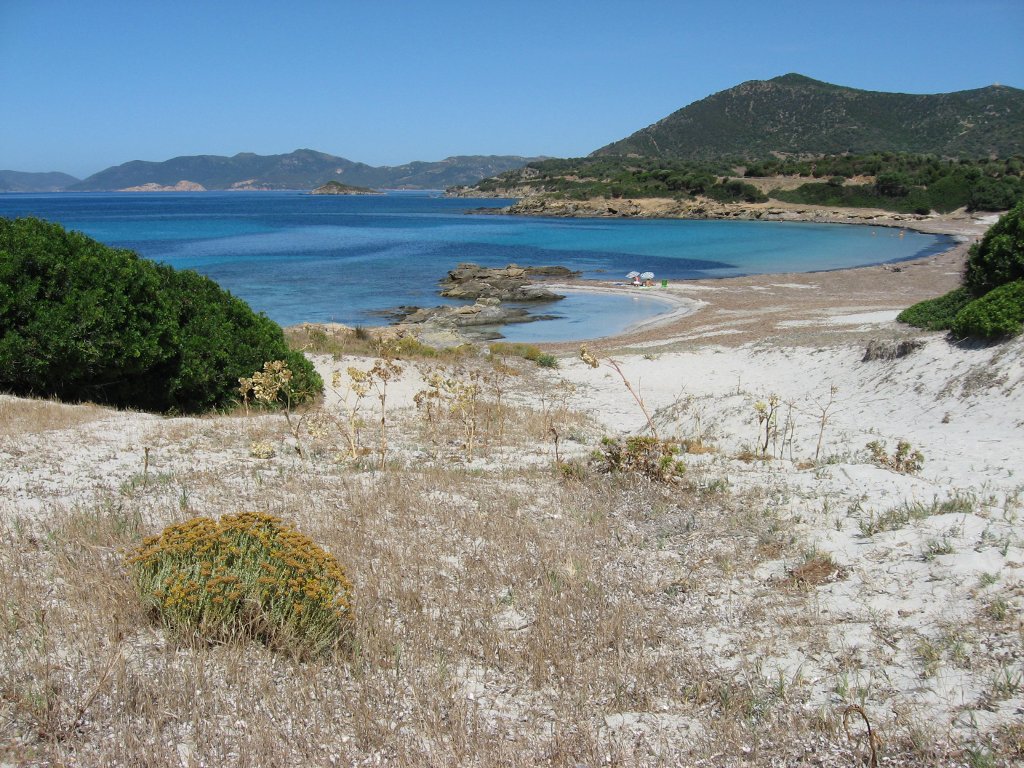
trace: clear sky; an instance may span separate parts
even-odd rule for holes
[[[675,0],[357,0],[0,0],[0,169],[66,172],[81,177],[132,159],[161,160],[188,154],[283,153],[306,147],[379,166],[440,159],[455,154],[582,155],[629,134],[694,101],[744,81],[798,72],[820,80],[869,90],[934,93],[976,88],[997,82],[1024,89],[1024,0],[867,0],[863,1]]]

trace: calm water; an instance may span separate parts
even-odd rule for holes
[[[505,206],[511,201],[448,199],[429,193],[394,193],[383,196],[314,196],[293,192],[273,193],[117,193],[0,195],[0,215],[10,217],[30,215],[53,220],[114,246],[133,249],[147,258],[202,272],[282,325],[313,320],[366,325],[381,324],[381,312],[400,305],[432,306],[445,302],[437,296],[437,281],[459,262],[470,261],[489,266],[561,264],[583,272],[586,279],[621,279],[629,270],[650,271],[669,280],[835,269],[912,258],[950,247],[946,237],[860,226],[752,222],[549,219],[464,214],[468,208]],[[514,340],[566,340],[606,336],[667,309],[652,295],[594,296],[575,292],[564,301],[539,307],[541,313],[559,315],[561,319],[507,327],[502,333]]]

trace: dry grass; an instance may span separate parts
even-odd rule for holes
[[[88,510],[65,509],[42,529],[14,524],[3,531],[3,690],[5,758],[52,763],[171,765],[183,752],[220,764],[277,764],[382,761],[398,765],[507,765],[629,763],[658,754],[760,743],[762,727],[782,716],[763,684],[722,670],[688,634],[707,617],[666,609],[688,598],[671,587],[709,567],[702,532],[691,528],[692,497],[682,503],[645,484],[624,486],[607,483],[561,486],[547,469],[481,476],[453,467],[353,475],[342,472],[312,478],[297,464],[272,484],[267,477],[238,487],[226,477],[183,475],[174,481],[195,488],[191,499],[236,497],[240,507],[259,499],[324,544],[354,574],[358,598],[354,652],[319,663],[298,664],[253,645],[181,646],[145,622],[124,575],[120,553],[148,530],[136,508],[171,521],[209,507],[195,502],[188,510],[156,488],[138,488],[127,498],[110,498]],[[749,551],[751,517],[729,523],[733,510],[706,508],[701,514],[723,531],[730,557]],[[666,568],[655,548],[668,546],[693,564]],[[641,712],[656,726],[640,739],[624,724],[639,722]]]
[[[135,456],[101,471],[105,480],[71,498],[37,488],[48,513],[33,518],[4,515],[0,531],[0,762],[30,765],[302,765],[488,766],[855,765],[866,752],[841,726],[846,700],[823,702],[814,683],[785,662],[794,647],[825,660],[832,654],[814,603],[815,588],[836,578],[836,564],[812,556],[789,573],[800,589],[778,589],[778,580],[805,548],[773,487],[732,488],[718,464],[729,458],[704,452],[672,488],[638,478],[585,477],[568,483],[553,469],[556,433],[562,455],[587,456],[599,435],[588,418],[569,409],[567,391],[549,371],[474,369],[463,360],[460,376],[475,370],[492,378],[479,395],[476,449],[467,455],[465,419],[450,408],[427,417],[422,410],[393,414],[386,469],[369,471],[372,461],[337,462],[330,439],[311,440],[306,460],[285,449],[268,461],[248,457],[252,439],[285,440],[281,416],[149,421],[140,439],[154,447],[147,475]],[[171,522],[243,510],[261,510],[285,518],[340,560],[354,583],[356,621],[351,648],[326,659],[300,662],[255,644],[184,644],[147,621],[127,579],[122,553]],[[885,722],[885,764],[945,765],[957,751],[930,741],[919,723]],[[45,403],[32,424],[67,418],[64,407]],[[864,693],[864,709],[873,719],[882,699]],[[1011,728],[999,736],[1008,750],[1020,739]],[[377,436],[369,423],[362,438],[371,446]]]
[[[846,574],[845,569],[837,564],[831,556],[815,553],[808,556],[803,562],[789,570],[788,580],[791,585],[801,589],[812,589],[821,585],[833,582],[844,578]]]
[[[91,404],[81,405],[67,405],[53,401],[15,398],[0,394],[0,438],[14,438],[30,434],[38,434],[53,430],[67,429],[101,419],[108,415],[108,410]]]

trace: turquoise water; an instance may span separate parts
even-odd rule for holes
[[[907,231],[902,238],[895,229],[802,223],[536,218],[465,214],[468,208],[502,207],[511,201],[447,199],[436,193],[392,193],[385,196],[314,196],[293,192],[267,193],[117,193],[0,195],[0,216],[33,216],[54,220],[113,246],[129,248],[148,258],[204,273],[282,325],[319,320],[369,325],[382,323],[386,311],[401,305],[431,306],[446,302],[437,296],[437,281],[459,262],[470,261],[489,266],[560,264],[582,271],[585,279],[621,279],[630,270],[655,272],[656,278],[674,280],[754,274],[827,270],[913,258],[949,248],[949,238]],[[502,332],[512,340],[542,341],[604,337],[666,310],[665,304],[649,297],[573,294],[563,301],[537,307],[539,313],[559,315],[559,319],[506,327]]]

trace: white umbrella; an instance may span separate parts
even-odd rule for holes
[[[636,271],[630,271],[630,272],[626,274],[625,278],[630,279],[635,278],[640,276],[640,273]]]
[[[654,278],[654,273],[649,271],[641,274],[639,276],[641,280],[650,280]]]

